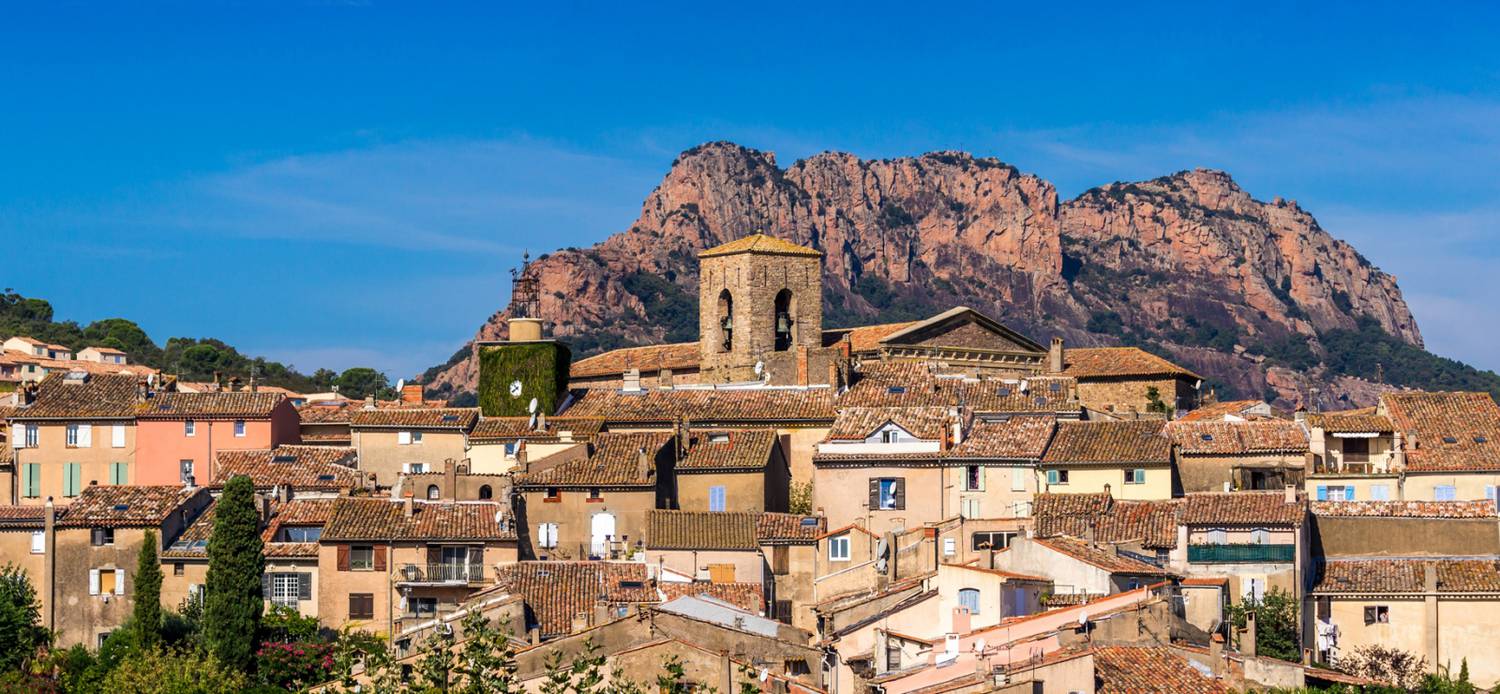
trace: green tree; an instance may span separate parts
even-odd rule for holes
[[[423,652],[416,665],[415,672],[418,676],[420,687],[417,691],[434,692],[449,692],[453,679],[453,673],[455,669],[453,647],[455,639],[451,628],[443,628],[441,624],[423,643]]]
[[[8,563],[0,571],[0,670],[7,671],[16,670],[28,662],[49,639],[48,631],[40,626],[40,609],[33,586],[24,570]]]
[[[148,649],[156,647],[160,640],[162,624],[162,613],[160,601],[161,584],[163,579],[157,553],[157,535],[153,530],[147,530],[144,534],[141,549],[138,554],[135,585],[133,613],[134,625],[137,632],[137,641],[140,647]]]
[[[364,367],[356,367],[345,370],[337,379],[340,394],[351,399],[361,399],[371,395],[381,398],[393,397],[393,392],[386,376],[375,369]]]
[[[1168,405],[1162,401],[1159,389],[1155,386],[1148,386],[1146,395],[1148,412],[1165,413],[1169,411]]]
[[[191,651],[169,651],[153,649],[123,661],[104,678],[101,690],[110,694],[239,694],[250,684],[243,671],[221,662],[211,654],[201,655]]]
[[[813,488],[811,482],[798,482],[794,481],[790,484],[788,509],[789,513],[804,515],[811,514],[813,510]]]
[[[263,545],[260,534],[259,515],[255,507],[253,482],[246,476],[236,476],[227,483],[216,508],[213,528],[207,547],[209,566],[205,583],[206,590],[203,627],[205,644],[210,652],[227,667],[238,672],[247,672],[254,665],[255,639],[259,631],[263,607],[262,576],[264,569]]]
[[[1262,600],[1247,599],[1230,607],[1230,617],[1237,630],[1245,629],[1247,613],[1254,611],[1256,615],[1256,653],[1260,655],[1292,662],[1301,662],[1300,641],[1298,631],[1298,604],[1294,596],[1277,586],[1266,592]]]
[[[663,661],[663,672],[657,676],[658,691],[662,694],[689,694],[691,688],[687,682],[685,670],[679,658],[675,655],[671,655]]]
[[[518,667],[515,658],[515,648],[509,637],[509,624],[503,621],[498,626],[484,615],[481,609],[476,608],[470,610],[460,622],[465,640],[460,653],[457,671],[461,684],[456,690],[462,694],[507,694],[521,689],[516,677]]]

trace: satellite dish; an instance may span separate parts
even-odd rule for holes
[[[530,401],[528,407],[528,412],[535,414],[537,411],[539,404],[537,398],[533,397]]]
[[[983,638],[979,638],[974,642],[973,647],[973,651],[982,653],[986,647],[986,643]]]
[[[396,384],[395,389],[398,394],[404,390],[405,382],[404,378],[398,380]]]
[[[757,361],[754,366],[754,373],[758,376],[762,375],[764,368],[764,363],[761,361]]]
[[[887,556],[890,550],[890,546],[885,537],[882,537],[878,543],[875,551],[877,571],[882,572],[886,571],[888,564]]]
[[[759,681],[763,682],[767,681],[769,674],[768,669],[764,668],[761,668],[758,677]]]
[[[1080,612],[1077,621],[1080,627],[1087,625],[1088,621],[1088,617],[1087,612]]]
[[[1029,384],[1028,384],[1027,380],[1023,379],[1019,382],[1019,388],[1020,392],[1024,394],[1028,391]]]

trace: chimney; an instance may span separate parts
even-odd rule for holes
[[[456,482],[458,463],[452,458],[446,458],[444,472],[443,498],[447,500],[453,500],[457,498],[457,489]]]
[[[213,390],[218,391],[222,390],[222,372],[216,369],[213,373]]]
[[[1209,651],[1210,659],[1210,665],[1214,677],[1218,678],[1224,676],[1224,658],[1223,654],[1224,640],[1223,635],[1219,633],[1214,633],[1211,638]]]
[[[415,508],[413,493],[414,492],[408,491],[403,495],[403,509],[405,517],[410,518],[414,516]]]
[[[1062,337],[1056,336],[1052,338],[1049,350],[1049,371],[1055,374],[1059,374],[1063,372],[1065,368],[1064,351],[1064,341]]]
[[[55,560],[55,534],[56,512],[53,497],[48,496],[45,503],[43,517],[44,529],[44,548],[42,586],[40,592],[45,598],[46,609],[43,618],[43,626],[49,629],[54,628],[55,612],[57,602]]]
[[[399,396],[402,403],[415,404],[419,405],[424,403],[423,385],[419,384],[404,384]]]
[[[1285,503],[1290,504],[1295,504],[1297,501],[1297,491],[1295,485],[1286,485],[1284,489],[1285,495]]]
[[[578,612],[573,615],[570,624],[570,633],[578,633],[588,629],[591,621],[591,615],[587,612]]]
[[[726,692],[731,692],[735,691],[733,680],[735,670],[728,650],[720,650],[719,657],[720,680],[719,685],[719,691]]]
[[[637,392],[641,391],[640,373],[638,368],[632,368],[626,370],[623,375],[623,381],[622,390],[626,392]]]
[[[808,349],[806,345],[798,345],[796,353],[796,363],[797,385],[808,386],[809,376]]]
[[[265,495],[257,494],[256,497],[259,508],[261,524],[268,524],[271,516],[271,497]]]
[[[651,462],[645,447],[638,448],[637,473],[637,479],[644,479],[649,476],[651,469]]]
[[[1256,612],[1252,610],[1246,612],[1245,616],[1246,626],[1242,633],[1240,647],[1240,652],[1247,657],[1256,657],[1256,641],[1257,635],[1256,616]]]
[[[1104,486],[1104,492],[1106,496],[1112,499],[1112,488],[1111,484],[1107,483]]]
[[[840,376],[838,365],[836,362],[830,362],[828,366],[828,385],[837,391],[837,389],[841,387]]]
[[[658,386],[665,389],[669,389],[673,388],[674,384],[673,380],[674,376],[673,370],[669,368],[663,368],[659,370],[658,379]]]
[[[184,485],[185,489],[191,490],[196,488],[195,475],[190,474],[185,477],[184,481]]]
[[[279,502],[284,503],[290,501],[292,495],[290,485],[278,485],[275,489],[275,496]]]
[[[375,398],[374,394],[370,394],[365,397],[364,410],[372,410],[376,409]]]
[[[971,615],[966,607],[957,607],[953,609],[951,632],[959,634],[968,634],[971,630]]]

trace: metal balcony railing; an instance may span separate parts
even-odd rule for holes
[[[1295,545],[1289,544],[1200,544],[1188,546],[1188,562],[1193,563],[1289,563],[1295,560]]]
[[[474,563],[463,564],[457,563],[438,563],[434,564],[405,564],[398,573],[400,583],[467,583],[482,582],[484,578],[484,568],[482,564]]]

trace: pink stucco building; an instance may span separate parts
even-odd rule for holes
[[[206,484],[215,478],[214,461],[218,451],[249,449],[268,449],[279,445],[300,443],[299,420],[294,406],[283,394],[242,391],[230,392],[188,393],[177,392],[155,393],[140,405],[136,428],[135,477],[129,482],[140,485],[182,484],[191,479],[200,484]]]

